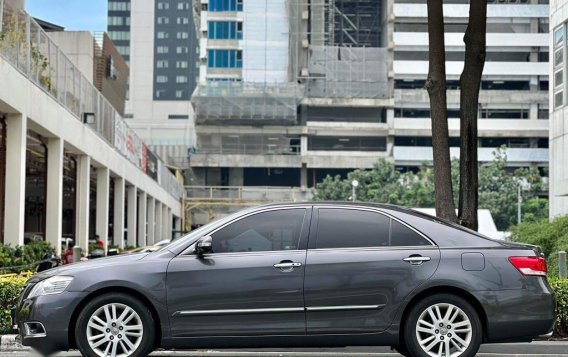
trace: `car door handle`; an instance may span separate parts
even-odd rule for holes
[[[276,264],[274,264],[274,268],[279,269],[283,271],[292,271],[294,268],[303,266],[302,265],[302,263],[288,261],[284,261]]]
[[[412,255],[408,257],[403,259],[403,261],[410,263],[412,265],[420,265],[424,262],[432,260],[430,259],[432,258],[428,257],[417,255]]]

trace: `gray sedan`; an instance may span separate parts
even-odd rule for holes
[[[23,344],[34,348],[44,354],[78,347],[84,356],[145,356],[156,348],[332,347],[366,345],[387,345],[408,356],[474,356],[482,343],[528,341],[552,331],[554,319],[554,298],[546,279],[546,264],[537,247],[492,240],[456,225],[408,209],[385,205],[334,203],[266,205],[245,210],[200,228],[155,252],[112,257],[56,268],[37,275],[28,282],[16,311],[16,321]]]

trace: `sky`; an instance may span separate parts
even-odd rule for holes
[[[67,30],[105,31],[106,31],[107,19],[107,4],[108,0],[25,0],[27,12],[32,16],[64,27]]]

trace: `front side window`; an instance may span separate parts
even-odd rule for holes
[[[259,252],[265,251],[298,250],[301,231],[306,209],[298,209],[278,210],[260,213],[249,216],[232,223],[212,234],[213,248],[213,253]]]

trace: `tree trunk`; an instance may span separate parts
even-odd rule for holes
[[[487,4],[486,0],[472,0],[470,4],[469,21],[464,38],[465,46],[465,57],[464,68],[460,78],[460,133],[461,137],[460,150],[460,173],[459,206],[458,218],[461,225],[476,230],[478,226],[478,150],[477,140],[478,100],[482,74],[485,62],[486,46],[486,32]]]
[[[451,176],[451,163],[449,147],[449,136],[447,114],[446,79],[443,4],[443,0],[427,0],[428,18],[429,58],[429,72],[425,87],[429,93],[431,114],[434,177],[436,216],[457,222],[454,203]]]

